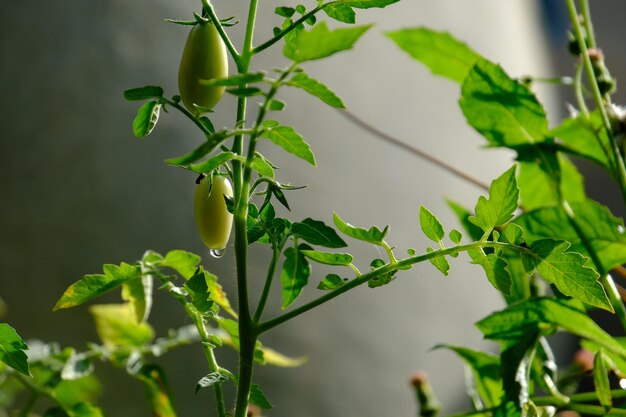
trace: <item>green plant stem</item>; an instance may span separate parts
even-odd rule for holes
[[[203,348],[210,372],[219,372],[220,369],[214,356],[213,349],[210,345],[209,335],[205,325],[201,314],[191,305],[187,304],[186,307],[187,314],[191,317],[199,332]],[[226,417],[226,411],[222,386],[219,382],[213,385],[216,402],[218,417]]]
[[[17,416],[18,417],[27,417],[34,406],[38,400],[40,396],[40,393],[36,391],[31,391],[31,394],[28,399],[26,403]]]
[[[585,102],[583,91],[582,80],[582,75],[584,70],[583,65],[579,62],[576,66],[574,80],[573,84],[577,102],[580,111],[583,116],[587,119],[589,118],[589,111]]]
[[[216,14],[210,0],[202,0],[203,7],[210,19],[213,24],[215,25],[218,32],[225,44],[237,66],[239,68],[241,61],[241,57],[232,43],[229,38],[224,28]]]
[[[242,60],[246,66],[246,71],[251,59],[254,54],[253,47],[252,47],[255,24],[258,4],[258,0],[250,0],[249,7],[246,29],[242,54]]]
[[[279,258],[285,243],[287,239],[283,239],[283,241],[278,245],[273,247],[272,258],[268,270],[264,286],[254,317],[253,322],[258,323],[262,317],[262,315],[268,299]]]
[[[624,202],[626,205],[626,167],[620,152],[619,146],[613,134],[611,123],[604,104],[608,104],[606,97],[603,99],[602,95],[599,88],[593,67],[582,32],[574,0],[566,0],[570,16],[570,18],[581,54],[585,71],[588,77],[588,81],[597,107],[599,111],[611,145],[611,149],[616,163],[616,168],[613,174],[618,181]]]
[[[174,108],[178,109],[182,113],[195,124],[207,137],[213,135],[194,115],[185,108],[179,104],[171,100],[161,96],[160,100]]]
[[[626,410],[623,409],[613,408],[610,409],[610,413],[602,406],[579,404],[570,404],[563,407],[562,410],[570,410],[584,415],[605,416],[609,414],[613,416],[614,415],[626,415]]]
[[[581,9],[584,22],[585,29],[587,33],[587,43],[589,48],[596,48],[597,44],[595,39],[595,35],[591,18],[590,13],[590,9],[589,4],[587,0],[579,0],[579,4]]]
[[[337,2],[330,2],[325,4],[318,6],[310,11],[294,22],[286,28],[281,31],[275,36],[269,40],[258,46],[252,49],[252,54],[256,54],[270,47],[280,40],[285,36],[292,31],[301,24],[327,6]]]
[[[394,264],[387,264],[381,267],[347,282],[340,287],[320,297],[275,318],[259,324],[257,333],[261,334],[316,307],[329,301],[348,291],[369,281],[379,276],[422,262],[435,258],[467,251],[474,249],[488,247],[496,247],[530,253],[530,249],[502,242],[482,241],[472,243],[439,250],[408,258],[403,259]]]
[[[570,224],[580,238],[583,245],[589,254],[600,276],[600,281],[604,288],[611,304],[623,327],[626,331],[626,308],[623,303],[612,278],[605,269],[595,249],[577,221],[575,214],[569,205],[565,200],[561,199],[561,206],[568,218]]]

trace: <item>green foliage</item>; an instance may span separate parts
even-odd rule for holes
[[[325,22],[321,22],[309,31],[302,30],[298,32],[294,38],[286,43],[283,52],[285,56],[295,62],[301,63],[308,61],[321,59],[345,50],[351,49],[359,38],[372,26],[367,25],[350,28],[344,28],[336,29],[331,31]]]
[[[419,217],[421,228],[423,232],[429,239],[433,241],[441,244],[442,240],[445,236],[445,232],[443,227],[437,218],[429,211],[424,207],[420,205]]]
[[[314,220],[310,218],[308,218],[293,224],[291,230],[293,235],[313,245],[317,245],[332,248],[340,248],[348,246],[343,239],[337,235],[334,229],[326,225],[321,221]]]
[[[134,135],[139,138],[149,135],[156,126],[159,118],[161,108],[161,104],[156,101],[149,101],[140,107],[138,110],[132,126]]]
[[[414,59],[426,65],[433,73],[450,79],[461,84],[478,59],[479,55],[462,42],[456,39],[448,33],[435,31],[428,28],[420,27],[387,32],[387,36]]]
[[[109,304],[105,305],[94,305],[89,308],[90,312],[94,318],[97,333],[106,348],[114,349],[118,346],[141,347],[153,340],[154,336],[154,331],[150,325],[144,322],[138,323],[135,320],[135,316],[133,311],[129,304]]]
[[[284,309],[294,302],[301,293],[304,287],[307,285],[311,270],[310,266],[301,250],[311,249],[308,245],[298,245],[287,249],[284,254],[285,259],[280,277],[280,281],[282,286],[282,308]]]
[[[352,238],[362,241],[378,245],[382,244],[386,235],[388,232],[388,226],[381,230],[377,227],[373,226],[369,229],[359,228],[345,222],[334,212],[333,217],[335,226],[343,233]]]
[[[482,195],[479,199],[475,209],[476,215],[468,218],[470,222],[479,227],[484,231],[484,236],[486,236],[492,231],[494,227],[504,224],[510,220],[518,206],[519,192],[516,181],[515,174],[516,167],[513,166],[498,178],[493,181],[489,189],[489,200]]]
[[[277,145],[281,147],[286,151],[308,162],[314,166],[316,165],[315,158],[308,144],[304,140],[292,127],[280,125],[278,122],[272,121],[266,121],[264,124],[264,128],[260,136],[270,140]]]
[[[305,72],[300,72],[292,77],[292,78],[284,84],[299,88],[318,98],[325,103],[336,108],[345,108],[345,106],[341,99],[325,85],[309,76]]]
[[[27,346],[12,327],[6,323],[0,323],[0,361],[21,373],[25,375],[30,375],[27,356],[25,352],[29,348]]]
[[[336,274],[329,274],[318,284],[317,288],[321,290],[334,290],[344,285],[346,280],[342,278]]]
[[[102,295],[121,285],[127,281],[134,279],[141,278],[141,272],[139,267],[131,265],[122,262],[119,266],[108,264],[103,266],[103,274],[86,275],[80,280],[70,286],[56,304],[54,310],[74,307],[84,303]]]

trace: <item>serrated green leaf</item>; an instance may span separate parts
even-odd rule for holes
[[[423,63],[435,74],[446,77],[461,84],[480,56],[464,43],[456,39],[447,32],[439,32],[423,27],[400,30],[386,33],[386,35],[413,58]]]
[[[317,245],[330,248],[341,248],[347,246],[346,242],[340,237],[338,235],[334,229],[328,226],[323,221],[314,220],[310,218],[307,218],[302,221],[293,224],[291,230],[294,235],[313,245]]]
[[[145,100],[151,98],[158,98],[162,97],[163,93],[163,89],[159,86],[145,86],[143,87],[135,88],[124,91],[124,99],[131,101],[138,101]]]
[[[607,410],[613,406],[612,399],[611,389],[608,372],[606,361],[609,360],[608,359],[601,348],[596,354],[594,359],[593,376],[595,390],[599,401],[601,405],[607,408]]]
[[[0,323],[0,361],[21,373],[30,377],[30,373],[27,356],[24,351],[28,350],[28,346],[23,341],[14,329],[6,323]]]
[[[218,277],[215,275],[203,269],[203,273],[209,294],[209,299],[214,302],[231,315],[232,317],[237,318],[237,314],[232,307],[226,293],[221,285],[218,281]]]
[[[314,166],[316,165],[315,158],[308,144],[304,140],[292,127],[279,125],[275,126],[267,125],[260,135],[262,137],[270,140],[277,145],[281,147],[286,151],[308,162]]]
[[[378,227],[374,226],[367,230],[363,228],[356,227],[343,221],[335,212],[333,218],[335,226],[343,233],[352,238],[378,245],[381,245],[388,231],[388,226],[381,230]]]
[[[135,320],[134,313],[129,304],[109,304],[105,305],[93,305],[88,309],[94,318],[97,332],[104,345],[111,350],[121,346],[134,347],[140,347],[150,342],[154,337],[154,331],[150,325],[145,322],[137,323]]]
[[[592,200],[587,200],[570,204],[575,220],[582,232],[587,238],[602,263],[603,269],[607,271],[619,265],[626,263],[626,237],[622,220],[612,215],[608,208]],[[556,236],[572,244],[570,250],[589,257],[587,250],[581,241],[579,236],[564,211],[557,207],[551,207],[534,210],[523,214],[514,220],[524,229],[524,238],[527,243]]]
[[[141,272],[138,266],[121,263],[120,266],[106,264],[103,267],[104,274],[85,275],[82,279],[69,286],[54,307],[55,311],[61,309],[74,307],[84,303],[104,294],[121,285],[125,282],[132,279],[141,277]]]
[[[299,250],[303,245],[298,248],[291,247],[284,251],[285,259],[280,278],[282,289],[282,309],[286,308],[295,301],[307,284],[311,269],[308,262],[303,254]]]
[[[203,268],[199,267],[191,278],[185,283],[185,287],[189,293],[192,303],[200,313],[205,313],[210,310],[213,304],[212,300],[209,299],[209,290]]]
[[[525,145],[543,142],[547,139],[548,127],[546,116],[543,108],[534,95],[526,86],[508,76],[501,67],[482,58],[478,58],[477,62],[472,68],[463,83],[460,105],[469,124],[486,138],[492,146],[510,146]]]
[[[586,313],[574,308],[565,301],[551,298],[536,298],[514,304],[500,311],[493,313],[475,324],[487,339],[503,340],[520,338],[530,330],[540,328],[543,334],[547,334],[558,329],[562,329],[579,336],[595,342],[609,351],[626,359],[626,351],[623,346],[596,324]]]
[[[261,95],[263,94],[263,92],[260,88],[254,87],[234,87],[236,88],[232,88],[226,89],[226,92],[235,96],[240,97],[251,97]]]
[[[182,250],[172,250],[166,254],[165,258],[161,264],[162,266],[171,268],[180,274],[183,278],[188,279],[193,276],[201,260],[201,259],[198,255]]]
[[[549,239],[542,239],[531,243],[530,252],[524,253],[524,257],[536,268],[538,273],[547,281],[554,284],[564,294],[575,298],[588,304],[608,310],[614,311],[602,286],[598,281],[598,275],[596,271],[585,266],[588,260],[578,253],[566,252],[570,246],[570,242],[557,241]]]
[[[324,84],[310,77],[305,72],[300,72],[295,75],[288,81],[284,84],[299,88],[318,98],[330,106],[341,109],[345,108],[345,106],[341,99],[331,90]]]
[[[419,217],[421,229],[425,235],[427,237],[434,242],[441,243],[445,235],[445,232],[443,227],[437,218],[427,209],[423,206],[420,206]]]
[[[352,263],[353,259],[352,255],[345,253],[335,253],[325,252],[310,250],[301,250],[300,252],[309,259],[318,263],[329,265],[346,266],[350,265]]]
[[[445,257],[446,256],[440,256],[433,258],[429,259],[429,262],[433,265],[442,273],[446,276],[448,276],[450,265],[448,261]],[[433,252],[434,250],[435,249],[429,247],[425,250],[429,253]]]
[[[346,281],[338,275],[334,274],[329,274],[318,284],[317,289],[324,290],[333,290],[338,288],[345,284]]]
[[[210,172],[229,161],[237,157],[233,152],[227,151],[229,152],[223,152],[201,163],[196,164],[192,164],[188,167],[193,171],[199,173],[203,173]]]
[[[351,24],[356,23],[356,14],[352,7],[348,5],[339,3],[330,3],[324,8],[324,12],[331,18],[344,23]]]
[[[492,253],[487,255],[480,249],[469,251],[468,253],[472,260],[472,263],[482,266],[488,279],[493,286],[504,295],[507,296],[511,295],[512,279],[507,269],[507,262],[502,258]]]
[[[207,155],[217,148],[222,141],[231,136],[231,132],[225,130],[221,130],[207,137],[205,142],[190,152],[182,156],[165,160],[165,164],[176,166],[184,166],[200,159]]]
[[[135,118],[134,118],[132,126],[134,135],[138,138],[144,137],[150,134],[156,125],[160,114],[161,104],[156,101],[149,101],[141,106],[138,110]]]
[[[474,350],[469,348],[449,345],[442,345],[435,347],[449,349],[456,353],[469,367],[472,371],[478,393],[483,403],[486,408],[497,406],[500,402],[503,393],[502,388],[500,362],[499,357],[490,353]]]
[[[287,40],[283,52],[286,57],[298,63],[325,58],[338,52],[351,49],[356,42],[372,25],[367,25],[350,28],[342,28],[330,31],[325,21],[314,26],[310,31],[301,30],[291,40]]]
[[[482,196],[479,199],[475,209],[476,215],[469,217],[469,221],[482,229],[487,235],[497,226],[503,225],[511,219],[518,206],[519,192],[515,176],[516,165],[514,165],[499,177],[492,182],[489,191],[489,200]]]

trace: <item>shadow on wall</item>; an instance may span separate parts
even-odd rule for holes
[[[63,2],[13,2],[3,6],[5,23],[0,30],[3,128],[0,161],[0,220],[0,294],[9,307],[5,318],[27,339],[57,340],[63,345],[81,346],[97,339],[85,308],[48,314],[62,290],[85,273],[98,273],[103,263],[133,262],[148,248],[163,252],[177,248],[207,255],[195,231],[191,209],[195,176],[163,165],[162,160],[185,152],[203,140],[188,122],[176,114],[164,114],[155,132],[146,140],[134,140],[130,128],[136,104],[122,101],[122,90],[151,83],[163,86],[169,95],[175,94],[177,68],[187,29],[161,22],[165,18],[189,18],[199,1],[67,0]],[[259,369],[257,379],[275,405],[274,416],[364,415],[413,415],[415,406],[406,379],[416,369],[428,370],[448,409],[457,408],[464,391],[461,365],[444,352],[427,352],[438,342],[486,347],[472,323],[502,304],[480,272],[463,261],[454,264],[451,278],[443,280],[431,266],[421,266],[403,275],[392,285],[378,290],[360,289],[267,335],[265,343],[288,354],[309,356],[309,363],[296,370]],[[382,11],[359,13],[359,23],[374,21],[378,24],[353,50],[306,66],[308,72],[340,94],[350,110],[373,125],[487,182],[512,164],[509,153],[478,150],[483,143],[467,126],[457,106],[458,87],[433,76],[394,47],[381,33],[386,30],[421,25],[449,31],[506,68],[511,75],[551,74],[535,2],[486,0],[458,1],[405,0]],[[356,225],[391,224],[390,241],[401,250],[427,246],[418,232],[417,207],[424,204],[451,228],[457,224],[444,199],[448,197],[470,207],[482,191],[365,132],[334,111],[296,91],[286,91],[281,98],[289,103],[280,120],[297,128],[315,151],[319,167],[312,169],[265,142],[259,150],[281,166],[279,180],[309,187],[289,194],[293,220],[311,217],[330,223],[333,210]],[[206,373],[200,350],[190,346],[164,359],[182,417],[206,405],[208,393],[192,395],[196,381]],[[117,370],[99,366],[106,384],[104,408],[108,415],[149,415],[142,402],[128,399],[144,395],[141,388]],[[175,303],[159,293],[151,321],[161,333],[186,323]],[[205,266],[218,275],[229,293],[234,295],[232,247],[220,261],[206,257]],[[217,127],[232,125],[234,99],[228,96],[219,105],[211,119]],[[272,6],[262,3],[257,40],[268,38],[276,21]],[[256,61],[257,70],[286,64],[279,47]],[[266,265],[266,249],[253,249],[252,278],[260,280]],[[241,2],[215,2],[221,16],[246,15]],[[367,269],[367,261],[379,254],[367,246],[354,250],[358,266]],[[550,108],[554,90],[538,92]],[[278,313],[279,296],[277,292],[267,315]],[[241,24],[232,29],[235,42],[240,45]],[[226,353],[225,366],[232,368],[233,355]],[[315,294],[313,281],[304,298]],[[106,299],[117,303],[117,294]],[[261,286],[253,282],[253,294]]]

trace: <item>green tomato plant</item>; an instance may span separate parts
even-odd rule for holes
[[[357,227],[334,213],[332,226],[308,217],[300,222],[277,216],[275,203],[290,209],[287,196],[294,187],[275,178],[276,164],[257,152],[258,141],[266,139],[309,164],[316,165],[312,148],[296,130],[269,116],[283,111],[286,104],[276,97],[286,87],[296,87],[342,112],[345,104],[328,86],[306,74],[305,64],[352,48],[371,25],[330,28],[321,15],[354,26],[358,9],[385,8],[401,0],[318,0],[310,7],[276,7],[280,23],[269,40],[253,43],[258,0],[250,0],[242,46],[235,46],[228,35],[233,19],[220,19],[211,0],[202,0],[201,11],[191,21],[171,21],[191,27],[179,69],[179,93],[169,97],[160,86],[146,86],[125,91],[125,99],[142,102],[132,125],[137,138],[149,135],[158,122],[161,110],[182,112],[200,131],[201,143],[195,148],[165,163],[188,171],[198,184],[194,199],[195,217],[201,238],[216,258],[225,247],[233,227],[238,305],[233,306],[215,276],[201,264],[200,256],[180,249],[161,254],[149,250],[134,264],[104,265],[102,273],[86,275],[65,290],[54,309],[73,308],[119,288],[123,303],[90,306],[101,342],[82,351],[50,345],[26,345],[10,325],[0,323],[0,393],[7,409],[22,391],[28,394],[18,415],[29,416],[41,399],[46,399],[45,416],[102,416],[94,395],[94,361],[106,360],[144,383],[154,416],[176,416],[164,370],[151,360],[187,343],[201,343],[209,372],[197,382],[196,390],[212,389],[218,417],[248,415],[251,403],[266,410],[273,406],[253,379],[256,364],[296,366],[299,362],[264,346],[259,339],[267,332],[364,284],[374,289],[388,284],[418,263],[429,262],[440,272],[448,276],[451,259],[465,252],[505,301],[506,307],[476,322],[484,337],[500,344],[498,355],[461,346],[439,345],[457,354],[472,373],[467,386],[473,409],[454,416],[549,416],[565,411],[588,415],[626,415],[618,400],[626,394],[612,385],[612,374],[626,379],[626,340],[608,334],[587,312],[597,308],[616,314],[626,331],[626,310],[613,276],[623,273],[622,264],[626,263],[626,239],[622,220],[585,194],[583,178],[569,157],[583,158],[603,168],[618,185],[626,203],[626,172],[622,142],[626,124],[626,111],[610,100],[616,85],[596,44],[587,0],[580,1],[566,0],[572,24],[569,49],[574,55],[577,69],[570,83],[577,96],[577,111],[554,128],[549,128],[546,113],[533,92],[534,78],[513,79],[505,70],[449,34],[423,27],[402,29],[385,33],[393,43],[431,71],[460,85],[460,105],[469,125],[482,135],[490,147],[508,148],[516,153],[516,163],[491,182],[472,210],[450,203],[464,231],[446,229],[432,212],[421,206],[418,215],[422,232],[434,244],[421,252],[411,248],[402,254],[387,241],[389,227]],[[176,299],[192,323],[157,339],[148,321],[155,287]],[[593,364],[582,370],[574,366],[559,371],[547,337],[561,330],[580,337],[582,347],[593,355]],[[264,285],[260,294],[249,293],[249,253],[258,244],[271,248]],[[208,115],[224,92],[238,97],[232,127],[216,131]],[[441,408],[424,373],[412,378],[421,416],[436,416]],[[346,237],[382,248],[385,259],[368,260],[371,269],[361,272],[347,249]],[[269,72],[250,72],[252,60],[267,49],[281,45],[289,66]],[[295,303],[312,276],[315,263],[337,269],[316,281],[320,295],[307,303]],[[282,313],[267,319],[264,315],[277,274],[282,288]],[[228,370],[218,363],[218,352],[224,344],[238,351],[238,369]],[[586,369],[592,369],[594,391],[578,392],[576,388]],[[235,397],[226,399],[224,384],[234,384]],[[247,111],[252,100],[260,106],[255,115]],[[228,53],[237,70],[228,74]]]

